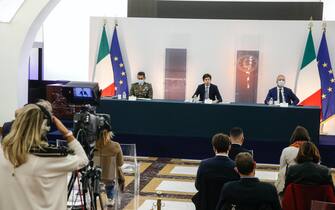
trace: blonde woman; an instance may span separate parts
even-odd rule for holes
[[[55,210],[67,209],[67,173],[85,166],[88,162],[86,155],[80,143],[76,140],[71,131],[66,128],[58,118],[52,116],[52,120],[56,127],[67,141],[69,148],[74,151],[74,155],[70,155],[59,157],[41,157],[29,152],[38,148],[41,150],[49,145],[42,138],[48,130],[48,126],[50,119],[44,111],[37,104],[30,104],[23,107],[16,118],[9,133],[3,140],[0,147],[0,184],[1,188],[0,195],[0,209],[21,210],[21,209],[30,210],[38,210],[42,209]]]
[[[36,104],[41,106],[44,107],[47,112],[52,113],[52,106],[50,102],[46,100],[40,98]],[[2,127],[3,127],[1,134],[3,138],[10,132],[11,127],[14,122],[14,120],[13,120],[9,122],[5,122]],[[15,118],[17,117],[21,110],[21,108],[17,108],[19,109],[15,110]],[[50,130],[50,127],[46,127],[46,129]]]
[[[107,130],[103,130],[97,142],[96,141],[96,146],[94,154],[94,163],[102,168],[102,180],[106,186],[107,197],[111,199],[113,197],[114,183],[117,180],[122,192],[124,189],[124,184],[125,180],[124,175],[121,169],[122,164],[123,166],[124,160],[123,155],[120,144],[112,140],[113,136],[113,133]]]

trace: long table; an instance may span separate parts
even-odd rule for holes
[[[308,130],[313,141],[318,144],[319,134],[320,109],[316,107],[301,107],[297,106],[283,107],[271,106],[260,104],[248,105],[250,104],[207,104],[185,103],[181,101],[175,101],[153,100],[134,101],[110,99],[102,99],[97,109],[97,112],[111,114],[112,126],[117,138],[119,135],[121,143],[136,143],[139,148],[147,148],[149,143],[151,148],[149,153],[144,152],[143,155],[155,155],[159,156],[161,152],[166,155],[172,154],[163,150],[179,150],[188,155],[187,146],[191,146],[193,152],[197,152],[205,154],[202,150],[204,145],[210,145],[210,140],[213,135],[219,132],[228,133],[231,128],[237,126],[243,128],[247,142],[251,145],[255,142],[264,142],[268,145],[288,145],[292,133],[297,125],[304,126]],[[182,154],[180,156],[186,158],[192,158]],[[155,153],[155,147],[160,152]],[[207,157],[212,151],[207,151]],[[210,146],[206,148],[211,150]],[[139,153],[143,152],[139,149]]]

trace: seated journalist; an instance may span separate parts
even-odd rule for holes
[[[237,155],[235,161],[238,172],[240,175],[241,179],[237,181],[232,181],[225,184],[222,189],[219,201],[217,205],[216,210],[230,210],[234,209],[239,210],[281,210],[280,204],[276,189],[273,185],[269,183],[261,182],[255,175],[256,163],[253,159],[250,153],[244,152]]]

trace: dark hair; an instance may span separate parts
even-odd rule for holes
[[[212,79],[211,75],[207,73],[203,75],[202,79],[205,80],[205,78],[209,78]]]
[[[305,128],[302,126],[297,126],[293,132],[291,137],[290,142],[291,144],[297,141],[310,141],[311,139],[309,133],[306,128]]]
[[[141,71],[137,73],[137,76],[143,76],[145,79],[145,72]]]
[[[320,154],[318,149],[315,145],[314,143],[307,141],[309,142],[305,142],[300,146],[296,159],[295,159],[298,164],[301,163],[308,162],[306,161],[311,161],[315,163],[319,163],[320,161]]]
[[[228,152],[229,149],[231,144],[229,137],[229,136],[222,133],[217,133],[219,134],[215,134],[212,138],[212,145],[217,152],[219,153]]]
[[[235,161],[236,166],[240,174],[247,175],[254,171],[254,162],[253,158],[250,153],[246,152],[241,152],[236,156]]]
[[[239,127],[235,127],[231,128],[230,132],[230,136],[234,138],[239,137],[242,133],[243,135],[243,130]]]

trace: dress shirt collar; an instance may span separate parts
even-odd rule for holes
[[[226,153],[217,153],[216,156],[227,157],[228,157],[228,154]]]

